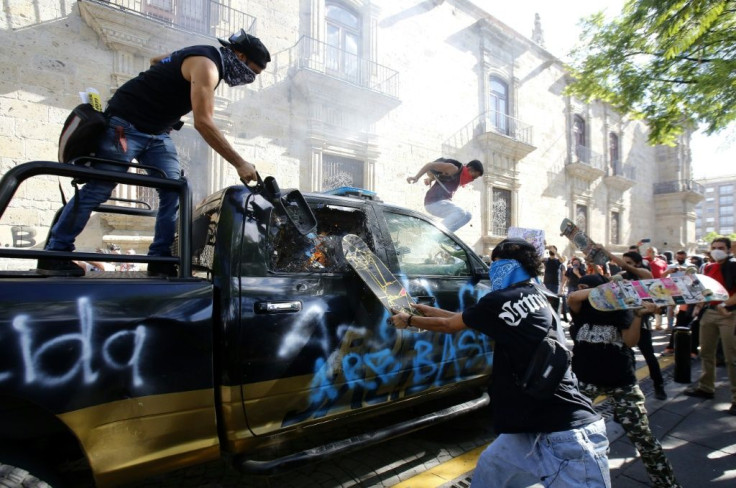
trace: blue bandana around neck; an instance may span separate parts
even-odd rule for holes
[[[532,277],[525,271],[517,260],[509,259],[500,259],[492,262],[489,271],[489,276],[491,283],[491,292],[507,288],[513,284],[529,280]]]

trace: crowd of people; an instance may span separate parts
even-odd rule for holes
[[[652,346],[652,329],[677,326],[700,328],[693,331],[692,357],[702,357],[702,373],[697,382],[684,391],[684,395],[714,399],[717,347],[721,342],[731,386],[732,404],[727,413],[736,416],[736,313],[736,263],[728,237],[715,238],[705,256],[690,255],[684,250],[660,253],[654,246],[638,243],[619,256],[600,246],[608,261],[604,267],[575,256],[563,257],[554,245],[546,246],[544,257],[526,240],[509,238],[496,245],[490,257],[491,292],[460,313],[417,304],[419,316],[396,311],[391,320],[398,329],[410,326],[440,332],[455,332],[468,328],[494,339],[494,367],[491,388],[494,427],[499,437],[480,455],[471,486],[528,486],[536,482],[545,485],[611,487],[607,456],[608,442],[601,419],[592,407],[592,401],[602,393],[613,401],[615,421],[619,422],[638,452],[654,487],[680,487],[664,449],[650,429],[644,396],[635,373],[634,346],[639,348],[646,360],[658,399],[666,399],[661,371]],[[591,290],[618,275],[630,280],[670,277],[686,272],[689,267],[720,282],[730,292],[727,301],[688,306],[662,307],[646,302],[636,310],[596,311],[587,299]],[[540,399],[528,394],[518,379],[535,359],[536,345],[561,325],[557,315],[565,321],[573,344],[571,365],[551,397]]]

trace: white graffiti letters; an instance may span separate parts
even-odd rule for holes
[[[23,366],[23,377],[26,384],[37,383],[47,386],[55,386],[67,383],[80,375],[84,384],[90,384],[96,381],[100,372],[93,370],[94,348],[92,339],[94,326],[92,308],[87,297],[78,298],[78,313],[80,321],[80,332],[59,335],[40,344],[34,344],[35,329],[30,324],[31,320],[28,315],[19,315],[12,320],[13,329],[17,332]],[[104,365],[117,370],[130,368],[134,385],[139,386],[143,384],[138,365],[146,334],[146,328],[140,324],[135,330],[121,330],[108,337],[102,345],[100,352]],[[50,374],[44,364],[44,359],[50,355],[62,355],[72,348],[74,342],[79,344],[78,357],[70,363],[67,370],[60,374]],[[132,350],[127,361],[116,359],[111,352],[115,345],[125,340],[132,341]],[[0,373],[0,383],[13,377],[11,372]]]
[[[547,307],[549,302],[543,296],[536,294],[529,295],[521,294],[518,300],[505,302],[502,306],[503,311],[498,316],[509,325],[517,326],[522,319],[526,318],[529,314]]]

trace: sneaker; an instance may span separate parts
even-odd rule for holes
[[[659,385],[654,387],[654,391],[655,391],[654,395],[656,399],[661,400],[666,400],[667,398],[667,394],[664,389],[663,386]]]
[[[39,259],[37,263],[37,273],[44,276],[60,276],[77,277],[86,275],[84,269],[74,263],[69,259]]]
[[[728,413],[731,415],[736,415],[736,403],[732,403],[731,407],[727,410],[727,414]]]
[[[674,354],[674,349],[672,348],[666,347],[661,354],[661,356],[669,356]]]
[[[705,391],[698,387],[689,387],[682,392],[687,396],[696,397],[708,399],[714,399],[714,393]]]
[[[173,263],[149,263],[147,269],[147,275],[154,277],[178,277],[177,265]]]

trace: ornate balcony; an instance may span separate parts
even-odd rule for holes
[[[368,110],[380,107],[387,109],[393,108],[399,104],[399,72],[349,52],[345,51],[313,38],[303,36],[293,47],[277,56],[275,69],[279,71],[287,67],[292,79],[306,94],[327,96],[334,101],[339,101],[344,104],[354,104]]]
[[[142,17],[173,28],[214,37],[226,38],[243,27],[246,32],[253,33],[255,29],[256,19],[252,16],[232,8],[222,3],[210,0],[81,0],[79,4],[99,4],[132,15]]]
[[[604,180],[605,184],[620,191],[626,191],[634,185],[636,180],[635,175],[636,177],[635,167],[628,165],[624,165],[619,161],[614,161],[607,168]]]
[[[703,200],[705,191],[704,186],[692,179],[684,179],[682,180],[676,180],[654,183],[653,188],[653,193],[657,198],[661,198],[669,196],[673,196],[679,194],[687,201],[691,203],[697,203]]]
[[[476,140],[486,149],[491,149],[507,155],[518,161],[537,148],[532,144],[532,126],[505,114],[495,111],[489,111],[478,116],[443,143],[443,152],[448,154],[456,151],[467,145],[471,140]]]
[[[606,173],[603,156],[593,151],[589,148],[581,145],[577,145],[571,158],[566,165],[566,170],[569,175],[591,182],[602,176]]]

